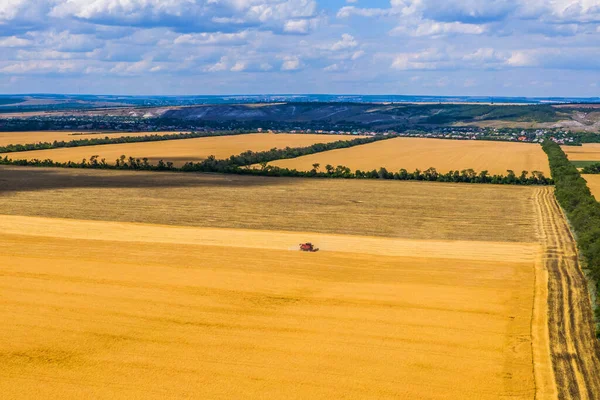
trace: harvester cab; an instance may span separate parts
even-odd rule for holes
[[[316,246],[309,242],[307,243],[303,243],[298,246],[300,246],[300,250],[306,252],[316,252],[320,249],[314,247]]]

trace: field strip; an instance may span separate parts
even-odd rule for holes
[[[553,369],[550,348],[548,321],[548,270],[544,258],[545,253],[540,251],[540,257],[535,266],[534,302],[532,316],[531,326],[532,348],[536,393],[536,399],[558,399],[557,394],[556,381]]]
[[[559,399],[600,399],[600,345],[595,336],[592,310],[585,277],[579,266],[576,246],[564,217],[550,188],[539,189],[536,199],[537,212],[540,216],[540,232],[545,244],[544,259],[548,273],[548,321],[550,349]],[[534,358],[536,353],[534,344]]]
[[[535,262],[539,253],[539,245],[532,243],[517,243],[404,239],[294,232],[230,229],[198,228],[145,224],[31,217],[0,215],[0,230],[6,235],[38,236],[88,240],[101,240],[108,241],[182,244],[270,249],[275,250],[297,250],[299,243],[309,241],[317,245],[322,251],[354,253],[393,256],[473,260],[480,261]],[[111,232],[109,238],[102,232]]]

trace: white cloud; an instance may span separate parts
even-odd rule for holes
[[[400,24],[390,32],[396,35],[404,34],[414,36],[434,36],[450,34],[481,34],[485,32],[494,33],[497,29],[487,29],[488,25],[504,21],[524,21],[520,24],[516,23],[510,28],[518,31],[522,29],[526,31],[553,32],[560,34],[574,34],[586,24],[600,23],[600,0],[446,0],[442,2],[437,0],[390,0],[390,8],[364,8],[353,6],[343,6],[337,13],[337,18],[346,18],[356,16],[375,18],[386,17],[395,17]]]
[[[30,45],[33,43],[29,40],[13,36],[10,37],[0,38],[0,47],[25,47]]]
[[[8,21],[16,19],[20,17],[24,18],[29,17],[37,17],[45,11],[46,0],[42,0],[38,1],[34,0],[2,0],[0,3],[0,24],[4,21]]]
[[[305,19],[301,20],[290,20],[285,22],[283,30],[284,32],[288,33],[305,34],[309,32],[310,26],[310,21]]]
[[[233,67],[231,67],[230,71],[235,72],[241,72],[245,70],[247,66],[245,62],[241,62],[237,61]]]
[[[531,53],[523,51],[514,51],[506,62],[507,65],[515,67],[523,67],[532,66],[536,64],[536,60],[531,55]]]
[[[340,70],[340,68],[339,64],[332,64],[322,69],[325,71],[328,72],[336,72]]]
[[[282,71],[292,71],[299,70],[301,67],[301,62],[299,58],[295,56],[285,56],[281,68]]]
[[[506,52],[500,51],[490,48],[481,48],[471,52],[459,51],[449,47],[447,48],[431,48],[420,51],[395,54],[390,68],[402,71],[415,70],[439,70],[480,69],[496,69],[507,66],[525,66],[518,64],[526,61],[522,57],[519,61],[519,52]]]
[[[221,59],[216,63],[205,68],[204,70],[207,72],[217,72],[224,71],[228,69],[228,66],[227,57],[221,57]]]
[[[19,74],[41,74],[56,73],[61,74],[79,72],[83,67],[72,61],[59,61],[33,60],[31,61],[24,61],[16,63],[8,63],[4,65],[0,65],[0,73]]]
[[[330,48],[330,50],[335,51],[347,50],[356,48],[358,46],[358,42],[356,40],[352,35],[348,34],[343,34],[342,39],[334,43]]]
[[[358,59],[364,56],[365,54],[366,53],[362,50],[361,50],[354,52],[351,57],[351,58],[353,61]]]
[[[398,70],[431,70],[440,69],[446,65],[450,58],[448,54],[437,49],[427,49],[421,52],[402,53],[395,56],[391,65],[391,68]]]
[[[138,75],[143,73],[154,72],[159,72],[162,68],[154,63],[152,59],[148,58],[135,62],[121,62],[116,64],[109,72],[120,75]]]
[[[238,25],[240,29],[250,26],[260,27],[266,29],[299,29],[299,25],[310,24],[307,20],[317,18],[317,4],[315,0],[67,0],[59,0],[50,12],[50,16],[58,18],[71,18],[113,25],[158,26],[168,26],[178,30],[197,31],[218,31],[220,26],[228,25],[232,27]]]
[[[465,54],[463,57],[463,61],[474,62],[484,64],[484,63],[503,62],[505,61],[507,56],[496,50],[492,48],[479,48],[473,52]]]
[[[393,9],[369,8],[361,8],[353,6],[345,6],[340,9],[337,14],[337,18],[348,18],[352,16],[371,17],[380,17],[394,15],[395,13]]]
[[[184,34],[180,35],[174,39],[173,43],[177,45],[183,44],[192,45],[221,45],[225,44],[234,45],[238,45],[246,43],[250,35],[247,30],[235,33],[211,32],[206,32],[190,34]]]
[[[484,33],[487,29],[482,25],[470,24],[466,24],[458,22],[437,22],[426,20],[412,26],[408,24],[398,26],[390,31],[390,34],[395,35],[408,35],[417,37],[424,36],[438,36],[452,34],[461,34],[478,35]]]

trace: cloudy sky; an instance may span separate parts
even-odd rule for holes
[[[600,96],[600,0],[144,0],[0,0],[0,93],[191,94],[294,93],[558,96]]]

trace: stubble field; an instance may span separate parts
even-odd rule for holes
[[[309,134],[262,134],[253,134],[186,139],[152,142],[118,144],[54,149],[9,153],[8,157],[14,159],[50,159],[56,162],[79,162],[84,158],[88,160],[91,156],[96,155],[101,159],[105,158],[107,163],[112,164],[122,155],[137,158],[148,158],[150,163],[156,164],[160,160],[173,162],[177,167],[189,162],[199,162],[212,155],[219,159],[223,159],[249,150],[256,151],[265,151],[274,148],[297,147],[305,147],[318,143],[328,143],[343,140],[351,140],[360,136]]]
[[[535,144],[482,141],[464,141],[437,139],[407,138],[397,138],[366,145],[314,154],[293,159],[274,161],[269,164],[275,166],[307,171],[311,170],[313,164],[319,163],[322,170],[328,164],[333,166],[342,165],[349,167],[353,171],[357,169],[368,171],[384,167],[390,171],[397,171],[402,168],[412,172],[416,169],[425,170],[431,167],[443,173],[453,170],[473,169],[478,172],[486,170],[491,174],[505,175],[509,169],[519,174],[523,171],[542,171],[546,177],[550,175],[547,157],[539,145]]]
[[[425,184],[418,182],[371,181],[295,179],[206,174],[194,174],[12,167],[0,167],[1,195],[0,214],[131,222],[186,226],[301,231],[421,239],[468,240],[530,242],[535,235],[536,217],[531,210],[534,193],[531,188],[514,186],[443,184]],[[56,208],[56,201],[62,205]]]
[[[2,320],[0,350],[0,390],[12,398],[44,397],[179,398],[423,398],[478,399],[552,397],[555,391],[548,347],[543,268],[543,233],[540,222],[539,201],[550,189],[501,186],[479,186],[407,182],[370,182],[94,171],[1,168],[0,226],[4,239],[0,244]],[[297,252],[297,244],[313,240],[322,250],[313,254]]]

